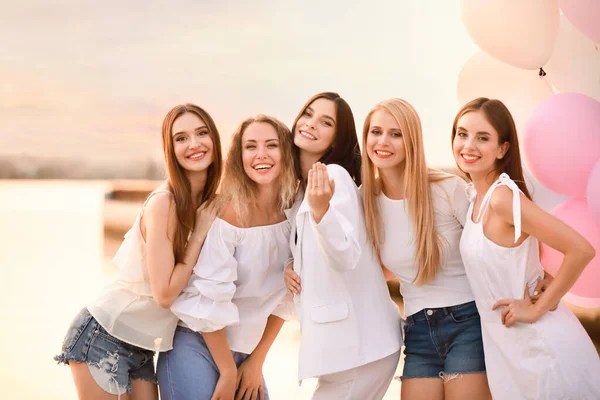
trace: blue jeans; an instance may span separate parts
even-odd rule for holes
[[[444,379],[444,375],[475,373],[486,372],[480,318],[474,301],[463,304],[449,307],[424,309],[408,317],[404,327],[405,337],[405,360],[402,379],[413,378],[438,377]]]
[[[157,374],[161,400],[210,400],[214,391],[220,375],[215,362],[201,334],[180,326],[176,330],[173,343],[173,349],[159,354],[157,366]],[[232,351],[235,363],[239,367],[249,355]],[[265,400],[269,399],[268,393],[263,377],[264,396]]]

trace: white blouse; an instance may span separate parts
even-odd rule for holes
[[[146,265],[146,244],[140,230],[140,222],[145,206],[153,195],[163,192],[171,193],[165,190],[157,190],[150,194],[145,202],[132,227],[125,235],[124,240],[112,261],[120,268],[116,280],[105,288],[97,299],[87,305],[89,312],[110,335],[127,343],[146,349],[156,351],[167,351],[172,349],[172,342],[177,323],[177,317],[170,311],[159,306],[153,298]]]
[[[287,220],[277,224],[245,228],[236,227],[217,217],[207,236],[199,257],[187,286],[173,304],[171,309],[189,329],[199,332],[212,332],[224,328],[231,350],[247,354],[251,354],[261,339],[269,316],[273,314],[288,320],[293,312],[293,305],[285,287],[283,277],[284,267],[291,254],[289,247],[290,224]]]
[[[381,248],[381,257],[384,264],[401,282],[400,288],[404,301],[405,315],[410,316],[425,308],[447,307],[473,301],[474,297],[466,275],[459,248],[460,239],[469,205],[465,192],[466,183],[457,176],[430,184],[435,216],[435,224],[437,232],[442,238],[442,266],[434,279],[420,286],[413,284],[419,268],[415,261],[415,240],[412,219],[409,214],[407,200],[391,200],[381,192],[377,200],[383,226],[383,244]]]

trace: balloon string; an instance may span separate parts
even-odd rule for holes
[[[547,79],[546,77],[547,73],[542,69],[544,68],[540,68],[538,73],[539,79],[543,80],[551,91],[554,93],[552,94],[556,94],[556,91]]]
[[[553,94],[558,94],[559,92],[549,81],[545,76],[540,76],[540,80],[541,78],[546,84]]]

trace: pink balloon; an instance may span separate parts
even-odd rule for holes
[[[587,239],[595,249],[598,254],[600,254],[600,224],[596,223],[588,207],[585,199],[572,199],[562,203],[555,208],[550,213],[572,227],[575,230]],[[569,293],[581,298],[596,299],[600,299],[600,255],[597,255],[587,266]],[[563,254],[552,248],[542,243],[542,252],[541,261],[545,269],[551,274],[555,275],[559,268],[563,260]]]
[[[588,180],[587,193],[587,202],[591,212],[595,217],[596,221],[600,226],[600,160],[595,165],[591,172]]]
[[[559,0],[559,5],[563,13],[575,27],[588,37],[595,43],[600,43],[600,1],[596,0]]]
[[[573,93],[560,93],[543,101],[535,107],[525,125],[524,134],[524,154],[530,170],[538,181],[554,192],[573,197],[586,197],[588,178],[593,167],[600,158],[600,103],[592,98],[581,94]]]

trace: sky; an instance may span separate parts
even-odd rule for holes
[[[205,108],[214,118],[226,145],[230,135],[244,118],[260,113],[272,115],[290,125],[303,104],[313,94],[323,91],[336,91],[349,102],[360,130],[367,112],[378,102],[391,97],[404,98],[415,106],[423,122],[427,161],[432,166],[454,166],[449,140],[452,121],[459,107],[456,90],[458,75],[462,66],[477,50],[462,25],[459,1],[436,0],[356,1],[315,1],[261,0],[249,2],[225,0],[219,1],[132,1],[128,2],[56,1],[34,0],[26,2],[6,2],[0,17],[0,154],[81,157],[92,159],[161,159],[160,128],[164,116],[172,106],[184,102],[193,102]]]

